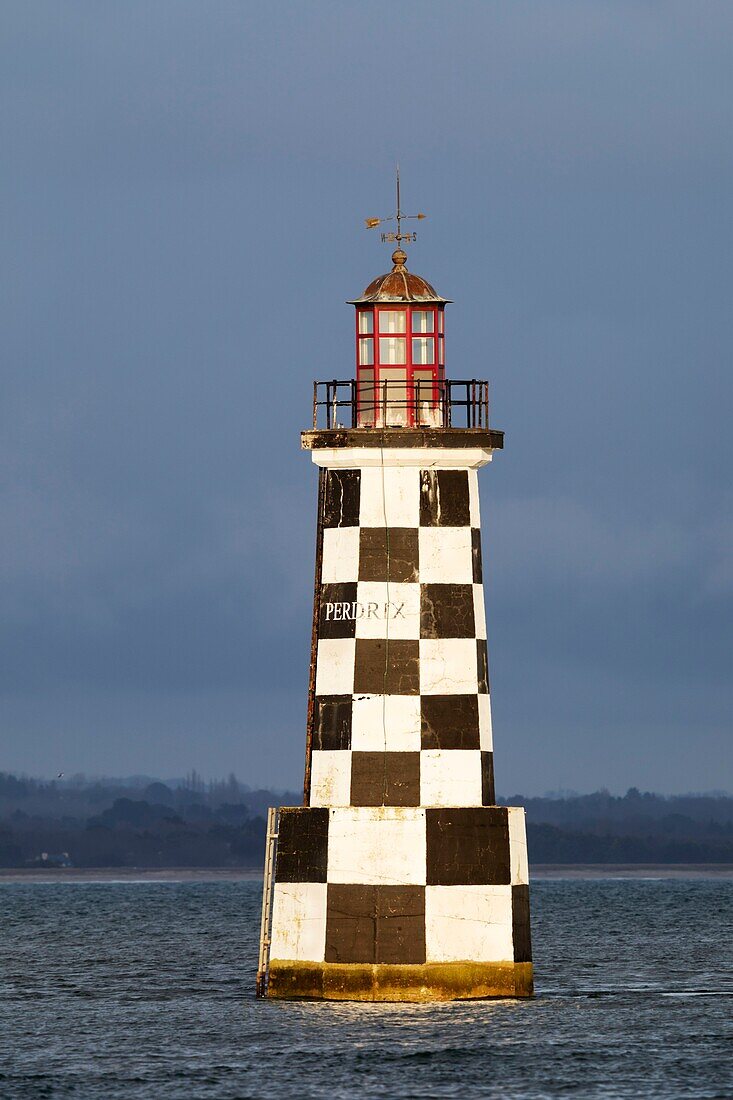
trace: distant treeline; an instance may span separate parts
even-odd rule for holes
[[[135,777],[127,780],[91,779],[80,776],[52,781],[21,778],[0,772],[0,868],[59,866],[91,867],[258,867],[263,860],[266,810],[271,805],[300,804],[302,793],[253,790],[230,774],[229,779],[205,783],[194,771],[183,779],[167,782]]]
[[[503,800],[506,804],[526,806],[530,859],[536,863],[733,863],[733,798],[724,794],[691,794],[666,797],[632,788],[623,796],[613,796],[607,790],[585,795],[570,793],[558,797],[526,798],[518,795]]]
[[[147,778],[91,780],[81,776],[50,781],[22,778],[0,772],[0,868],[59,866],[91,867],[224,867],[259,868],[263,857],[266,808],[271,805],[298,805],[300,793],[251,789],[231,775],[225,780],[206,783],[193,771],[186,778],[165,783]],[[666,797],[631,789],[622,798],[603,791],[588,795],[566,794],[540,798],[510,797],[501,801],[527,807],[530,860],[535,863],[733,863],[733,798],[726,795],[685,795]]]

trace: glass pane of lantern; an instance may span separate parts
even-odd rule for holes
[[[358,425],[368,427],[373,426],[375,422],[374,377],[374,369],[367,369],[358,371]]]
[[[359,363],[362,365],[372,365],[374,361],[373,339],[368,338],[359,338]]]
[[[439,364],[443,365],[445,361],[444,354],[444,336],[440,335],[438,338],[439,360]]]
[[[379,329],[380,333],[398,333],[405,332],[405,310],[394,311],[388,310],[379,310]]]
[[[412,315],[412,331],[415,333],[433,333],[434,317],[432,310],[413,310]]]
[[[373,332],[373,312],[370,310],[359,311],[359,332],[362,333],[369,334]]]
[[[441,308],[438,312],[438,330],[441,334],[444,332],[444,313]]]
[[[413,364],[418,365],[432,364],[434,361],[434,342],[432,337],[412,338],[412,360]]]
[[[408,424],[409,420],[408,414],[406,370],[392,369],[381,369],[379,373],[378,396],[381,423],[385,426],[403,426]]]
[[[406,360],[405,338],[390,338],[380,337],[379,344],[380,364],[405,364]]]
[[[413,375],[413,388],[415,407],[415,423],[420,426],[427,426],[438,427],[442,426],[442,411],[438,401],[438,386],[432,370],[414,370]]]

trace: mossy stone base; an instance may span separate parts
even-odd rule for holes
[[[533,995],[533,963],[488,963],[465,961],[411,965],[383,964],[356,964],[293,962],[275,959],[270,961],[267,997],[284,999],[310,999],[399,1002],[421,1002],[472,999],[529,997]]]

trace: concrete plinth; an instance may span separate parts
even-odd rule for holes
[[[314,963],[296,963],[273,959],[270,963],[268,997],[283,999],[312,999],[381,1002],[423,1002],[516,997],[528,997],[533,995],[533,968],[530,962],[477,963],[472,961],[415,965]]]

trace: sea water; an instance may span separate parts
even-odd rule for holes
[[[533,932],[537,997],[531,1000],[404,1005],[262,1002],[254,998],[261,887],[257,881],[63,884],[0,883],[0,1098],[187,1098],[389,1098],[560,1097],[733,1098],[733,994],[731,922],[733,883],[730,879],[658,879],[538,880],[532,886]]]

